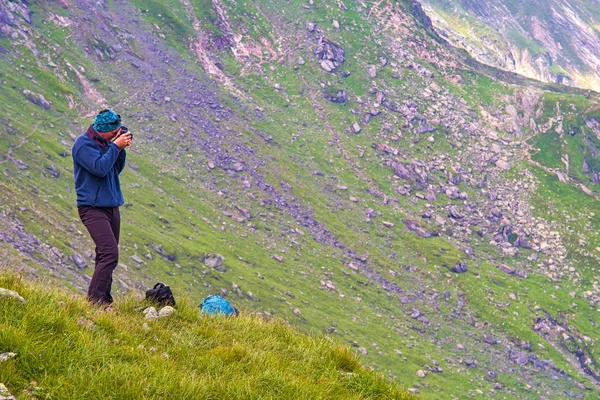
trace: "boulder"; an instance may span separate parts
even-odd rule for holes
[[[466,264],[463,262],[458,262],[451,270],[451,272],[458,273],[465,273],[467,270]]]
[[[33,92],[29,90],[24,90],[23,93],[28,100],[34,104],[39,106],[46,110],[51,108],[51,107],[50,103],[46,100],[42,94],[38,94]]]
[[[204,259],[204,263],[207,267],[219,270],[221,270],[222,264],[225,259],[222,255],[218,254],[208,254]]]
[[[371,65],[367,68],[367,73],[368,77],[372,78],[376,78],[377,74],[377,70],[375,66]]]
[[[157,317],[158,319],[165,318],[169,317],[174,314],[175,310],[173,307],[169,306],[165,306],[158,311],[158,315]]]
[[[16,398],[12,395],[11,394],[3,383],[0,383],[0,400],[15,400]]]
[[[2,288],[0,288],[0,300],[9,299],[13,299],[18,301],[22,303],[26,303],[26,300],[15,291],[10,290]]]
[[[514,275],[520,278],[524,279],[528,278],[528,273],[520,269],[516,269],[514,273]]]
[[[340,90],[333,94],[328,93],[330,92],[325,91],[324,96],[325,99],[335,103],[345,103],[347,100],[347,95],[345,91],[344,90]]]
[[[500,264],[496,267],[499,269],[503,272],[511,275],[515,273],[515,269],[506,265],[507,264]]]
[[[13,358],[17,356],[17,354],[12,352],[8,352],[6,353],[0,354],[0,362],[6,361],[9,359]]]
[[[345,50],[338,45],[322,37],[319,43],[314,52],[314,53],[321,64],[321,67],[330,72],[338,68],[341,64],[345,62]],[[323,61],[327,61],[329,63],[323,63]]]
[[[77,252],[73,252],[73,253],[69,258],[75,265],[76,267],[80,269],[84,269],[87,267],[87,263],[83,257],[79,254]]]
[[[158,319],[159,317],[159,315],[157,311],[154,307],[149,307],[145,309],[144,308],[143,314],[145,314],[145,319],[154,321]]]

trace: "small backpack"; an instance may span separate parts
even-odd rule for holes
[[[227,316],[237,316],[239,312],[236,308],[232,306],[229,302],[222,297],[217,295],[211,295],[204,299],[200,305],[201,313],[211,315],[215,315],[219,314]]]
[[[175,306],[176,302],[170,287],[160,282],[157,282],[153,289],[146,290],[146,300],[152,302],[158,303],[162,306],[170,305],[171,306]]]

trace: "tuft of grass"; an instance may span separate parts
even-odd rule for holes
[[[299,399],[337,398],[342,399],[408,399],[413,397],[380,375],[362,366],[357,356],[347,348],[322,336],[305,336],[281,319],[266,320],[258,316],[243,314],[237,318],[200,316],[197,307],[186,299],[178,299],[177,312],[170,318],[151,322],[145,321],[142,311],[146,305],[131,297],[115,305],[113,313],[88,304],[82,297],[28,283],[13,275],[0,275],[0,287],[17,291],[28,300],[26,304],[6,298],[0,299],[0,353],[15,352],[18,356],[2,363],[0,379],[15,396],[57,399],[72,398],[98,399],[203,398],[228,399],[256,398]]]

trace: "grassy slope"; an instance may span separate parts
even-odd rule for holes
[[[323,337],[302,335],[285,322],[277,319],[268,321],[244,313],[239,318],[198,317],[198,309],[187,299],[180,298],[176,314],[168,319],[145,323],[141,310],[145,307],[133,298],[120,302],[112,313],[91,306],[80,297],[31,285],[13,276],[1,275],[0,287],[16,290],[28,300],[26,304],[6,298],[0,299],[0,352],[15,352],[18,356],[1,364],[0,379],[19,399],[32,397],[53,399],[196,398],[240,399],[263,398],[292,399],[368,399],[407,399],[412,397],[378,374],[364,368],[350,350]]]
[[[179,290],[188,289],[195,300],[234,283],[242,285],[242,297],[234,300],[255,309],[287,316],[303,329],[319,331],[334,326],[341,340],[354,341],[369,349],[368,360],[383,370],[394,372],[404,384],[421,383],[413,373],[436,358],[447,372],[427,376],[428,388],[423,388],[431,398],[462,393],[474,380],[489,388],[492,384],[484,380],[486,371],[463,369],[449,358],[456,353],[456,340],[450,340],[440,347],[437,337],[455,337],[458,332],[481,332],[464,321],[447,321],[423,334],[405,314],[415,306],[427,313],[445,315],[453,312],[458,293],[467,292],[469,312],[480,321],[495,321],[491,332],[532,341],[535,346],[544,342],[529,330],[533,314],[527,309],[528,301],[542,303],[552,314],[560,312],[567,303],[566,293],[550,289],[560,297],[554,301],[541,291],[545,281],[535,277],[525,283],[499,274],[490,261],[480,261],[477,271],[460,277],[447,275],[447,268],[463,256],[445,238],[421,239],[403,230],[400,217],[417,214],[419,208],[402,197],[400,207],[388,208],[365,194],[369,186],[357,176],[354,166],[359,165],[387,193],[393,192],[388,170],[380,166],[370,147],[379,131],[376,119],[358,135],[350,135],[343,131],[354,119],[347,107],[322,103],[331,126],[343,136],[342,149],[351,156],[341,156],[338,149],[329,145],[334,132],[322,129],[322,120],[306,95],[308,87],[297,77],[302,74],[307,82],[332,79],[332,85],[345,85],[308,66],[298,73],[272,60],[264,69],[264,75],[250,75],[239,81],[268,112],[266,121],[242,121],[273,135],[279,145],[263,143],[240,122],[231,124],[239,139],[271,161],[264,169],[269,183],[277,188],[281,180],[292,183],[292,193],[314,210],[316,217],[340,241],[355,248],[358,254],[368,254],[372,266],[389,280],[407,288],[419,288],[423,295],[432,296],[439,291],[451,291],[452,297],[435,310],[427,301],[401,307],[397,299],[363,276],[352,271],[347,277],[341,271],[348,260],[339,250],[290,231],[297,227],[304,229],[283,212],[248,200],[238,179],[232,179],[227,172],[200,170],[197,177],[189,177],[189,171],[151,143],[139,144],[140,154],[130,153],[130,160],[140,167],[138,173],[129,169],[123,179],[127,198],[133,206],[124,211],[124,231],[132,235],[123,238],[123,261],[129,265],[129,275],[147,281],[166,280]],[[63,150],[57,144],[66,132],[76,131],[86,122],[67,109],[64,97],[54,95],[53,85],[40,85],[55,107],[49,114],[22,100],[20,90],[30,82],[20,74],[14,91],[3,85],[1,93],[15,105],[5,116],[18,127],[9,140],[1,140],[2,153],[24,136],[29,139],[12,154],[30,162],[30,169],[22,173],[8,161],[8,176],[3,176],[3,210],[15,212],[28,229],[67,253],[66,240],[90,244],[85,234],[73,236],[61,227],[77,221],[72,201],[69,158],[57,156]],[[460,90],[468,93],[475,86],[468,100],[474,104],[496,101],[501,85],[478,74]],[[360,31],[367,38],[371,33],[363,21],[354,32],[330,33],[335,40],[342,40],[351,55],[359,55],[375,64],[377,51],[353,39]],[[150,253],[150,243],[160,243],[167,252],[177,254],[180,269],[156,255],[139,268],[133,268],[129,255]],[[204,268],[198,259],[209,251],[225,254],[228,271],[224,274]],[[352,60],[346,64],[353,74],[347,84],[358,96],[368,94],[368,83],[360,79],[362,65]],[[251,207],[253,228],[223,217],[222,209],[235,210],[234,206]],[[190,34],[173,9],[166,35]],[[492,301],[520,292],[526,293],[507,310],[498,310]],[[505,386],[526,392],[526,384],[507,372],[498,378]],[[229,192],[221,197],[207,191],[204,182],[213,177],[219,180],[218,187]],[[65,173],[56,181],[44,176],[44,169],[51,162]],[[383,215],[368,225],[360,213],[369,206]],[[362,18],[354,12],[335,16],[345,26]],[[460,340],[470,349],[483,349],[478,335]],[[163,6],[142,14],[152,22],[161,22]],[[318,288],[320,279],[332,279],[338,290],[332,293]],[[80,93],[75,79],[66,81],[64,92]],[[324,25],[332,16],[322,8],[315,17]],[[394,229],[382,230],[379,220],[389,220],[398,224]],[[225,229],[215,230],[197,217],[202,215]],[[206,156],[190,151],[198,166],[204,166]],[[282,265],[269,257],[272,253],[284,254],[287,260]],[[356,154],[357,144],[367,150],[364,162]],[[539,354],[561,360],[551,348]],[[484,255],[489,251],[481,241],[473,243]],[[245,294],[249,289],[261,302],[252,302]],[[24,48],[17,65],[31,57]],[[271,89],[276,81],[285,89],[282,94]],[[350,194],[361,199],[357,206],[347,200]],[[318,168],[328,176],[321,178],[310,173]],[[101,81],[110,85],[118,81],[103,75]],[[235,69],[235,62],[224,56],[224,64]],[[291,140],[292,125],[302,138]],[[295,22],[299,12],[294,10],[286,18]],[[16,66],[1,65],[5,76]],[[274,218],[259,218],[260,213],[273,212]],[[349,192],[335,189],[339,183],[349,187]],[[302,310],[300,318],[292,315],[294,307]],[[85,65],[90,77],[95,74],[93,66]],[[310,49],[303,49],[303,58],[310,59]],[[264,33],[262,18],[256,30]],[[48,77],[41,73],[37,81],[44,82]],[[415,73],[406,78],[421,82]],[[28,209],[23,213],[16,212],[18,205]],[[480,359],[492,358],[482,350]],[[180,192],[184,184],[192,193]],[[569,368],[566,362],[558,361],[563,369]],[[404,360],[394,352],[401,348]],[[400,273],[394,276],[386,272],[391,269]],[[297,24],[303,30],[304,19]]]

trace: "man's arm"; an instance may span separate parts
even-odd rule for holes
[[[92,144],[86,143],[80,147],[74,156],[75,161],[81,165],[84,168],[94,175],[100,178],[104,178],[113,167],[119,156],[120,147],[110,142],[108,151],[103,155],[101,155],[99,149]]]
[[[124,149],[122,150],[121,150],[116,161],[115,165],[117,169],[118,174],[120,174],[122,172],[126,165],[126,150]]]

